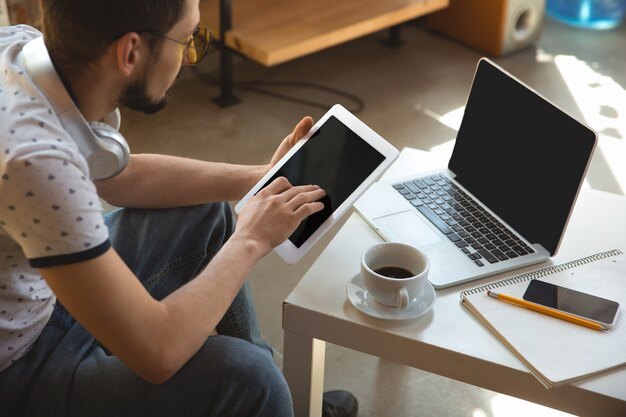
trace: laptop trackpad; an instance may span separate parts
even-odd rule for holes
[[[440,242],[442,240],[440,236],[430,228],[430,226],[415,213],[411,211],[407,211],[372,219],[376,226],[392,241],[408,244],[417,248]]]

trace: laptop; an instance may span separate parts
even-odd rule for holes
[[[398,180],[376,182],[355,204],[357,211],[385,240],[410,244],[425,252],[432,263],[428,278],[435,288],[443,288],[547,260],[557,252],[597,141],[595,132],[568,115],[527,86],[487,59],[481,59],[478,63],[462,121],[447,169],[422,174],[418,165],[413,174]]]

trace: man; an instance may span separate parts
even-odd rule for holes
[[[33,81],[24,65],[23,46],[42,34],[25,25],[0,29],[0,305],[0,414],[15,416],[291,416],[293,412],[288,387],[273,362],[269,346],[260,338],[246,277],[256,262],[289,236],[305,217],[322,209],[323,190],[313,185],[294,187],[281,177],[248,201],[235,226],[228,203],[211,203],[238,199],[310,129],[313,120],[305,117],[280,145],[268,166],[243,166],[213,163],[156,155],[132,155],[123,172],[109,179],[91,182],[88,164],[42,87]],[[166,106],[167,92],[183,64],[196,62],[206,54],[209,31],[199,30],[198,0],[108,0],[42,0],[44,43],[63,85],[87,122],[102,120],[120,104],[151,114]],[[356,416],[357,402],[349,393],[339,391],[325,396],[325,417]],[[103,216],[98,197],[123,208]]]

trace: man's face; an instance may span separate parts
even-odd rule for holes
[[[148,114],[156,113],[167,106],[168,100],[166,93],[173,83],[180,72],[185,50],[185,46],[167,39],[162,39],[160,50],[149,57],[137,75],[124,89],[120,95],[119,103],[131,109]],[[199,24],[199,0],[187,0],[182,17],[166,35],[171,38],[186,42]]]
[[[132,81],[122,92],[119,99],[118,98],[119,103],[133,110],[142,112],[146,114],[153,114],[161,110],[167,106],[168,101],[168,97],[165,93],[159,98],[152,98],[148,92],[148,81],[150,77],[150,72],[149,67],[146,67],[138,79]]]

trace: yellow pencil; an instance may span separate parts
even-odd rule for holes
[[[487,291],[488,296],[517,306],[525,308],[563,320],[599,331],[606,331],[607,329],[600,324],[563,312],[521,299],[515,298],[507,295],[496,293],[491,291]]]

